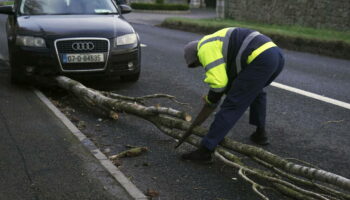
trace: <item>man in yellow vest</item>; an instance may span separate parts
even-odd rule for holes
[[[268,141],[265,129],[266,107],[266,94],[264,91],[264,87],[268,86],[278,75],[283,70],[284,60],[281,50],[274,44],[270,38],[256,31],[244,28],[225,28],[212,34],[205,36],[198,41],[193,41],[187,44],[184,49],[186,64],[191,68],[203,66],[206,77],[203,81],[208,84],[210,88],[209,92],[204,98],[205,103],[197,118],[203,118],[201,115],[206,115],[203,121],[213,112],[219,103],[222,96],[226,94],[225,98],[211,125],[208,133],[203,139],[200,147],[196,150],[182,155],[182,159],[196,161],[211,161],[211,154],[246,110],[250,106],[250,124],[255,125],[257,130],[249,137],[253,142],[260,145],[267,145]]]

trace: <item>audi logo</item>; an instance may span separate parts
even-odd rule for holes
[[[84,51],[93,50],[95,46],[94,46],[93,42],[74,42],[72,45],[72,49],[78,51]]]

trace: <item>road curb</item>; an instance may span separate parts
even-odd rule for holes
[[[136,187],[113,163],[98,149],[92,141],[88,138],[68,119],[56,106],[52,104],[50,100],[41,92],[39,90],[33,89],[33,91],[42,102],[54,113],[71,132],[71,133],[77,137],[77,138],[93,155],[101,164],[129,194],[133,199],[138,200],[147,200],[148,198],[143,194],[141,190]]]

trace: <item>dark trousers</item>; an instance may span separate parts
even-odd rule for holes
[[[202,139],[202,145],[211,150],[212,150],[222,141],[229,131],[235,124],[250,105],[250,124],[261,127],[265,127],[266,111],[266,94],[263,89],[271,83],[278,75],[282,71],[284,63],[284,59],[280,49],[276,46],[265,51],[261,54],[252,62],[248,65],[238,74],[226,96],[219,110],[215,116],[214,120],[210,127],[208,134]]]

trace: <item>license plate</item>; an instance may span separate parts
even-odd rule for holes
[[[63,54],[63,63],[91,63],[104,62],[104,54],[102,53],[87,53],[85,54]]]

